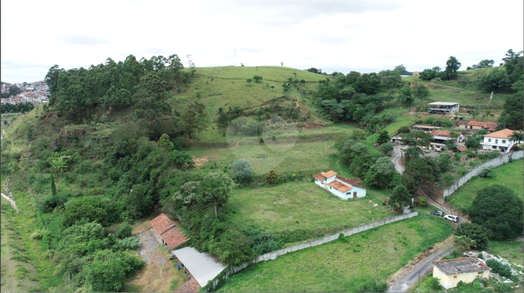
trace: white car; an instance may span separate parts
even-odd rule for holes
[[[459,217],[455,215],[445,215],[444,218],[445,219],[452,221],[456,223],[458,223]]]

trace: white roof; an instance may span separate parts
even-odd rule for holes
[[[189,247],[185,247],[180,249],[172,251],[175,255],[184,265],[188,269],[191,274],[197,281],[201,287],[205,286],[208,282],[214,278],[221,272],[226,268],[225,266],[207,254],[198,252],[195,248]]]
[[[460,103],[457,102],[432,102],[434,103],[429,103],[429,105],[455,105]]]

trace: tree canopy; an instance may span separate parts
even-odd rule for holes
[[[512,190],[504,186],[497,184],[485,188],[479,191],[469,210],[469,216],[470,220],[486,229],[490,239],[497,240],[511,240],[523,233],[523,204],[522,200],[518,198]]]

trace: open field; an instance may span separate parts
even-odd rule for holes
[[[483,178],[477,177],[472,179],[466,184],[458,189],[453,195],[449,197],[449,203],[456,208],[462,211],[466,211],[471,205],[478,192],[484,188],[495,184],[499,184],[509,188],[514,191],[517,196],[522,200],[524,197],[524,188],[522,182],[524,174],[523,160],[518,160],[503,165],[493,169],[493,176],[490,178]]]
[[[366,198],[344,201],[318,186],[313,182],[291,182],[272,187],[266,187],[254,189],[237,189],[232,192],[226,208],[231,211],[230,218],[239,228],[246,229],[251,226],[256,226],[267,232],[280,232],[298,230],[319,231],[330,233],[366,224],[386,218],[394,216],[387,207],[381,205],[382,201],[388,197],[387,192],[368,189]],[[374,203],[378,204],[377,208],[372,207]]]
[[[505,259],[514,264],[522,265],[522,262],[524,258],[523,243],[519,241],[490,241],[489,244],[488,252],[493,253],[491,254],[497,255]]]
[[[394,223],[319,246],[288,254],[280,257],[275,260],[257,264],[250,267],[229,278],[219,292],[355,292],[364,282],[374,282],[377,270],[379,282],[384,282],[388,276],[394,273],[418,254],[425,250],[426,232],[421,226],[426,226],[428,230],[428,242],[430,246],[445,239],[452,233],[453,229],[450,223],[442,218],[421,215],[414,218]]]

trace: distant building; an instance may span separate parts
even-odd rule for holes
[[[442,287],[446,289],[455,288],[460,281],[467,283],[471,283],[477,278],[489,279],[489,273],[491,269],[484,263],[475,258],[465,257],[461,258],[435,261],[433,268],[433,277],[438,278]]]
[[[430,132],[434,130],[439,130],[442,128],[440,127],[429,125],[414,125],[409,128],[412,130],[419,130],[427,132]]]
[[[322,172],[314,176],[316,184],[325,189],[329,191],[333,194],[345,200],[353,198],[360,198],[366,196],[366,190],[364,186],[358,185],[363,181],[359,178],[354,178],[348,179],[337,175],[337,173],[333,171],[329,171],[327,172]]]
[[[434,102],[428,104],[429,108],[429,112],[432,114],[444,114],[459,113],[460,103],[452,102]]]
[[[470,121],[466,124],[462,124],[459,126],[461,129],[472,130],[481,130],[483,129],[489,131],[487,132],[492,132],[496,131],[498,124],[497,122],[486,122],[474,121]]]

